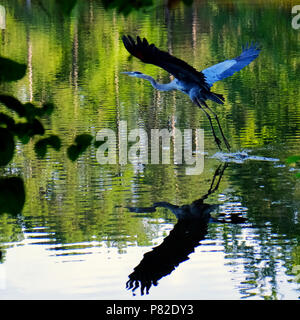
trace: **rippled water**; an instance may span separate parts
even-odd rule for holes
[[[291,28],[291,4],[283,1],[258,2],[228,2],[214,1],[194,1],[190,7],[182,3],[169,7],[162,2],[143,12],[134,12],[127,16],[103,8],[100,1],[78,1],[70,17],[62,15],[51,1],[0,1],[6,10],[6,29],[0,31],[0,54],[28,65],[25,79],[0,86],[1,93],[12,94],[23,102],[31,101],[37,104],[52,100],[56,107],[53,116],[43,118],[47,134],[59,134],[63,143],[61,152],[49,150],[45,159],[39,160],[34,153],[34,141],[25,146],[18,144],[12,163],[0,170],[1,176],[19,175],[25,180],[26,202],[23,211],[18,215],[0,214],[0,298],[5,299],[64,298],[85,299],[298,299],[300,262],[299,191],[298,167],[286,163],[286,158],[300,153],[300,92],[299,67],[300,31]],[[163,70],[130,58],[121,41],[122,34],[142,35],[161,48],[185,60],[200,70],[213,64],[238,55],[242,45],[251,40],[258,41],[262,47],[261,55],[247,68],[214,86],[214,91],[225,95],[225,106],[208,103],[218,114],[225,133],[232,146],[232,153],[219,152],[214,142],[208,121],[186,96],[178,92],[156,92],[147,82],[122,75],[121,71],[141,71],[163,82],[171,80]],[[204,172],[198,175],[186,175],[186,165],[170,164],[156,164],[99,165],[96,156],[97,148],[92,146],[74,163],[66,157],[66,150],[77,134],[88,133],[95,137],[99,129],[108,128],[118,131],[120,121],[127,121],[128,130],[142,127],[149,135],[152,128],[204,129]],[[194,209],[202,213],[199,219],[178,221],[175,214]]]

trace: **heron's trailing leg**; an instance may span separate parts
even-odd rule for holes
[[[216,191],[219,187],[219,185],[223,176],[224,172],[228,165],[227,163],[223,164],[220,164],[215,173],[212,180],[210,187],[206,194],[199,199],[194,201],[193,204],[202,204],[204,200],[206,200],[208,197],[210,195]],[[219,177],[217,181],[216,182],[217,177]]]
[[[228,165],[226,162],[224,165],[220,164],[215,173],[209,189],[207,194],[202,198],[205,199],[210,195],[210,194],[215,192],[218,188],[225,170],[228,166]],[[219,177],[214,187],[214,184],[217,176],[219,176]]]
[[[195,99],[194,101],[197,106],[204,112],[208,119],[209,120],[212,131],[215,141],[218,146],[218,148],[219,148],[221,152],[222,150],[222,149],[220,145],[221,145],[221,143],[220,139],[216,136],[214,128],[212,122],[211,117],[207,111],[202,107],[198,99]]]
[[[207,109],[211,112],[216,120],[220,131],[223,138],[225,144],[229,152],[230,150],[230,145],[227,140],[224,134],[217,115],[203,100],[202,102]]]
[[[212,193],[216,190],[217,190],[221,179],[224,171],[225,170],[223,167],[222,174],[220,174],[220,169],[222,165],[223,164],[220,164],[216,171],[214,175],[209,189],[207,193],[202,199],[205,199]],[[214,188],[215,181],[218,175],[219,177],[219,178],[215,186]]]

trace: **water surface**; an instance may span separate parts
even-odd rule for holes
[[[106,11],[99,1],[78,1],[70,17],[59,13],[53,1],[4,1],[0,3],[6,10],[6,28],[0,32],[0,55],[28,65],[27,74],[22,80],[1,86],[1,93],[11,94],[24,102],[43,103],[51,100],[56,106],[53,116],[42,119],[48,134],[59,134],[63,144],[60,152],[49,150],[45,159],[39,160],[34,153],[34,140],[25,146],[18,144],[13,160],[7,167],[1,169],[1,176],[21,175],[26,185],[26,202],[22,213],[16,216],[5,214],[0,215],[0,295],[1,299],[227,299],[299,299],[298,273],[300,268],[299,223],[300,188],[296,175],[299,169],[286,163],[286,158],[300,153],[300,93],[299,89],[300,31],[291,28],[291,3],[283,1],[257,2],[247,1],[194,1],[190,7],[180,3],[169,8],[162,2],[143,12],[134,12],[126,17],[112,10]],[[223,106],[208,102],[218,114],[224,131],[232,146],[232,154],[220,153],[215,145],[208,121],[186,96],[179,92],[157,92],[145,81],[124,76],[121,71],[141,71],[163,82],[171,81],[169,75],[157,67],[144,64],[129,55],[121,41],[122,34],[140,35],[201,70],[213,64],[238,55],[243,44],[253,40],[261,43],[262,53],[251,65],[233,76],[214,85],[214,91],[225,95],[226,101]],[[91,147],[74,163],[66,157],[66,150],[77,134],[88,133],[94,136],[103,127],[117,131],[121,120],[127,121],[128,129],[143,128],[148,134],[152,128],[205,129],[204,171],[199,175],[186,175],[185,165],[167,164],[99,165],[96,156],[97,147]],[[199,232],[189,223],[178,224],[176,217],[167,206],[153,207],[159,201],[178,206],[189,205],[207,194],[214,177],[219,181],[218,188],[204,199],[213,220],[196,220]],[[149,278],[157,269],[158,279],[144,295],[133,286],[125,288],[129,277],[142,262],[147,252],[151,263],[142,266]],[[183,233],[187,230],[192,237],[183,249],[190,249],[186,254],[175,249],[183,242]],[[161,263],[166,252],[170,253],[168,270]],[[218,170],[226,161],[228,165],[221,176]]]

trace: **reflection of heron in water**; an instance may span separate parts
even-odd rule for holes
[[[152,64],[160,67],[164,69],[176,78],[169,83],[165,84],[157,83],[151,76],[143,74],[140,72],[122,72],[130,76],[144,79],[149,81],[155,89],[162,91],[179,90],[188,95],[191,99],[205,114],[209,121],[215,141],[220,149],[221,142],[216,136],[210,113],[213,115],[217,123],[224,142],[228,150],[230,150],[230,146],[224,135],[217,115],[205,102],[208,99],[213,101],[219,104],[223,104],[224,98],[221,94],[213,93],[210,89],[214,83],[230,76],[239,71],[252,62],[259,54],[260,50],[257,45],[251,44],[250,46],[246,45],[242,52],[238,57],[219,63],[199,72],[187,63],[171,55],[167,52],[159,50],[154,44],[149,45],[148,41],[144,38],[142,41],[138,36],[136,42],[129,36],[123,36],[122,40],[129,53],[138,58],[143,62]]]
[[[207,233],[207,227],[209,222],[231,223],[243,223],[246,219],[236,214],[231,214],[229,219],[224,219],[212,218],[210,213],[215,210],[218,205],[210,205],[203,202],[207,197],[218,189],[221,179],[227,165],[225,164],[218,167],[215,173],[208,191],[204,196],[189,205],[178,206],[165,202],[159,202],[148,208],[128,208],[133,212],[153,212],[158,207],[164,207],[171,210],[177,216],[178,221],[170,233],[159,246],[152,249],[152,251],[145,253],[143,258],[140,263],[129,276],[129,279],[126,284],[126,288],[132,290],[133,293],[139,286],[141,289],[142,296],[145,290],[148,295],[151,285],[156,286],[161,278],[169,274],[182,262],[189,259],[189,254],[193,252],[195,247],[197,247],[204,238]]]

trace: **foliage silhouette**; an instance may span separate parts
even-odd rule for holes
[[[0,166],[7,166],[12,159],[14,154],[15,144],[15,138],[18,138],[21,143],[26,144],[36,135],[44,135],[45,131],[44,127],[40,120],[40,119],[35,118],[52,112],[53,108],[53,104],[46,104],[41,108],[37,108],[31,103],[22,104],[19,100],[11,96],[5,95],[0,95],[0,103],[7,107],[10,110],[16,113],[20,118],[24,118],[26,122],[17,122],[10,116],[4,113],[0,113]],[[0,178],[0,214],[5,212],[12,214],[17,214],[21,212],[25,202],[25,190],[23,180],[19,177],[6,177],[4,178]],[[38,156],[41,157],[45,156],[48,144],[57,150],[60,148],[60,138],[51,135],[50,137],[39,141],[35,146],[35,150]]]
[[[19,177],[6,177],[4,178],[0,178],[0,213],[9,213],[15,215],[21,212],[23,208],[25,201],[25,190],[23,180]]]
[[[23,144],[27,144],[35,135],[45,135],[45,130],[40,118],[46,115],[51,115],[55,106],[51,103],[46,103],[41,107],[37,107],[31,103],[22,103],[14,97],[9,95],[0,94],[0,104],[4,105],[10,111],[17,114],[18,117],[25,121],[20,121],[16,122],[11,116],[1,112],[0,115],[0,166],[7,166],[14,156],[15,142],[16,137]],[[22,211],[25,201],[25,190],[23,180],[19,177],[0,177],[0,213],[9,213],[15,215]],[[26,65],[20,64],[9,59],[0,57],[0,82],[16,81],[22,78],[26,72]],[[37,158],[45,158],[49,146],[58,151],[61,149],[61,140],[57,135],[52,135],[41,139],[35,143],[34,148]],[[91,144],[92,136],[85,134],[75,137],[75,143],[68,148],[68,156],[74,162],[87,148]],[[65,14],[69,14],[77,1],[61,1],[60,4],[62,9]]]
[[[35,143],[34,149],[38,158],[44,158],[47,152],[47,147],[50,146],[56,150],[57,151],[59,151],[61,147],[61,141],[58,136],[54,135],[52,135],[50,136],[42,139]]]
[[[0,85],[2,82],[6,82],[15,81],[21,79],[25,75],[27,67],[25,64],[21,64],[12,60],[8,59],[9,58],[0,57],[0,71],[1,69],[0,76]]]
[[[4,104],[7,108],[17,113],[19,117],[24,117],[26,114],[26,110],[20,101],[15,98],[11,96],[5,95],[0,95],[0,103]]]
[[[61,11],[64,15],[69,16],[71,13],[77,2],[77,0],[56,0],[56,3],[59,7]]]
[[[4,166],[8,164],[11,160],[13,158],[15,145],[14,142],[14,138],[12,134],[8,129],[4,128],[0,128],[0,166]]]
[[[7,108],[17,113],[19,117],[24,117],[29,121],[33,120],[36,116],[40,117],[46,115],[50,115],[53,111],[54,110],[54,106],[52,103],[48,103],[44,104],[42,108],[38,108],[36,107],[31,103],[27,103],[23,104],[17,99],[11,96],[7,95],[0,95],[0,103],[4,104]]]
[[[70,160],[74,161],[86,150],[88,146],[90,146],[93,139],[94,138],[90,135],[86,134],[82,134],[75,137],[75,144],[73,144],[67,149],[67,153]]]
[[[150,8],[154,6],[155,2],[156,1],[150,0],[102,0],[102,3],[105,9],[116,9],[118,13],[122,13],[124,16],[128,16],[132,11],[137,11]],[[185,5],[190,6],[193,2],[193,0],[168,0],[167,3],[168,8],[174,8],[182,1]]]
[[[145,8],[147,8],[153,5],[153,1],[151,0],[102,0],[103,5],[105,9],[116,9],[118,13],[122,13],[126,16],[134,10],[139,10]]]
[[[51,103],[44,104],[42,108],[37,108],[31,103],[22,104],[19,100],[11,96],[5,95],[0,95],[0,103],[4,105],[10,110],[16,113],[20,117],[26,119],[26,122],[17,122],[11,117],[4,113],[0,113],[0,166],[6,166],[12,159],[14,154],[15,144],[15,137],[19,139],[21,143],[26,144],[36,135],[44,135],[45,131],[43,124],[37,117],[45,115],[51,115],[55,106]],[[1,178],[0,193],[0,207],[1,205],[0,213],[6,212],[15,214],[21,211],[25,202],[25,191],[22,179],[17,177]],[[75,161],[90,145],[93,139],[92,135],[82,134],[75,137],[75,143],[68,148],[67,152],[70,160]],[[49,146],[58,151],[61,149],[61,141],[59,137],[55,135],[51,135],[36,142],[34,148],[36,154],[38,158],[45,158]]]
[[[23,104],[18,100],[12,96],[4,95],[0,95],[0,102],[4,105],[9,109],[17,113],[19,117],[24,118],[28,121],[24,122],[15,122],[13,118],[3,113],[0,114],[0,125],[5,125],[7,130],[9,130],[11,134],[18,137],[23,144],[27,144],[32,137],[36,135],[44,135],[45,131],[44,127],[40,120],[35,117],[39,117],[44,114],[49,113],[50,108],[48,104],[42,108],[36,108],[33,104],[29,103]]]

